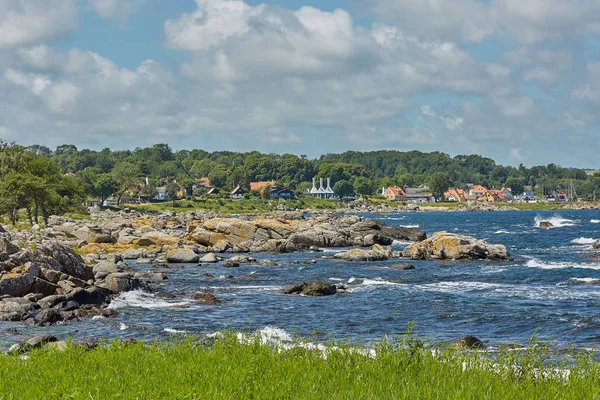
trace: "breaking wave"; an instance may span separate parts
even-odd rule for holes
[[[598,242],[598,240],[597,239],[581,237],[571,241],[571,243],[575,244],[586,245],[594,244]]]
[[[576,222],[573,220],[567,219],[557,215],[547,218],[540,215],[535,216],[535,227],[540,227],[540,222],[548,222],[552,224],[552,228],[557,228],[576,225]]]
[[[117,297],[113,299],[108,308],[116,309],[128,307],[138,308],[153,309],[167,308],[177,306],[182,306],[189,305],[190,301],[171,302],[155,297],[153,294],[144,292],[140,290],[131,291],[122,293]]]

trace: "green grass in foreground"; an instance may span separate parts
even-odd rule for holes
[[[0,357],[0,399],[340,399],[586,399],[600,397],[600,366],[587,358],[581,358],[571,367],[569,379],[554,371],[562,366],[547,362],[544,350],[503,353],[490,360],[485,354],[448,349],[435,353],[418,345],[395,347],[383,344],[376,347],[377,355],[375,359],[352,348],[329,351],[325,359],[322,352],[297,348],[279,351],[257,343],[241,345],[233,335],[207,346],[191,339],[178,342],[163,342],[150,345],[139,344],[127,345],[115,343],[90,351],[72,346],[67,351],[43,350],[32,353],[29,359],[23,360],[15,356]]]

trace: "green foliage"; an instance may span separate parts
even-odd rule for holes
[[[436,172],[432,174],[427,182],[433,194],[438,198],[443,198],[444,192],[453,184],[449,177],[447,173],[441,172]]]
[[[89,350],[85,347],[70,344],[65,351],[46,349],[34,351],[26,361],[17,356],[0,357],[0,391],[3,399],[287,399],[569,399],[597,398],[600,391],[600,365],[588,354],[577,355],[570,365],[568,378],[565,373],[565,363],[554,359],[545,345],[532,341],[528,349],[500,352],[494,356],[479,352],[470,352],[452,347],[433,348],[413,334],[376,343],[371,353],[366,349],[341,343],[332,343],[317,351],[312,343],[304,342],[287,349],[262,345],[258,339],[240,343],[237,335],[229,334],[211,343],[192,337],[152,343],[112,343]]]
[[[348,181],[344,180],[339,180],[341,181],[336,182],[333,187],[332,189],[337,196],[341,198],[347,197],[353,193],[353,186]]]

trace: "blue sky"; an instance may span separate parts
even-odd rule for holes
[[[360,0],[350,1],[268,0],[0,0],[0,140],[55,146],[69,142],[79,147],[124,149],[164,142],[176,148],[294,153],[314,157],[330,152],[383,149],[441,151],[451,155],[476,153],[494,158],[500,163],[534,165],[553,162],[564,166],[597,168],[600,92],[600,3],[589,0],[574,3],[567,0]]]

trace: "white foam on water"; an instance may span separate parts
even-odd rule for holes
[[[534,258],[529,260],[526,264],[526,266],[531,268],[548,269],[563,269],[570,268],[587,269],[600,270],[600,264],[577,264],[566,262],[545,262]]]
[[[600,223],[600,220],[596,219],[593,219],[589,222],[595,224],[596,224]]]
[[[571,243],[575,244],[588,245],[597,243],[598,241],[597,239],[581,237],[571,241]]]
[[[497,234],[510,234],[514,233],[506,230],[502,230],[502,229],[497,231],[493,233]]]
[[[404,245],[412,244],[413,243],[409,241],[393,240],[392,244],[393,246]]]
[[[576,221],[564,218],[559,215],[555,215],[551,217],[542,217],[541,215],[537,215],[534,220],[534,227],[540,227],[540,222],[549,222],[552,224],[552,228],[557,228],[576,225]]]
[[[165,328],[164,331],[168,333],[186,333],[186,331],[174,329],[172,328]]]
[[[119,330],[123,331],[128,329],[129,327],[129,326],[123,323],[120,323]]]
[[[331,281],[338,281],[340,282],[345,280],[341,278],[329,277],[331,278],[327,278]]]
[[[589,278],[573,278],[569,279],[569,281],[592,285],[590,284],[600,284],[600,279],[588,277]]]
[[[391,285],[401,285],[401,283],[395,282],[387,281],[381,278],[376,278],[372,279],[364,279],[362,283],[362,285],[367,286],[372,286]]]
[[[116,309],[128,307],[138,308],[153,309],[167,308],[175,306],[182,306],[190,304],[190,301],[176,302],[169,302],[163,299],[157,298],[153,294],[144,292],[140,290],[131,291],[122,293],[117,297],[112,300],[108,308]]]
[[[421,226],[419,225],[400,225],[401,227],[408,228],[418,228]]]

